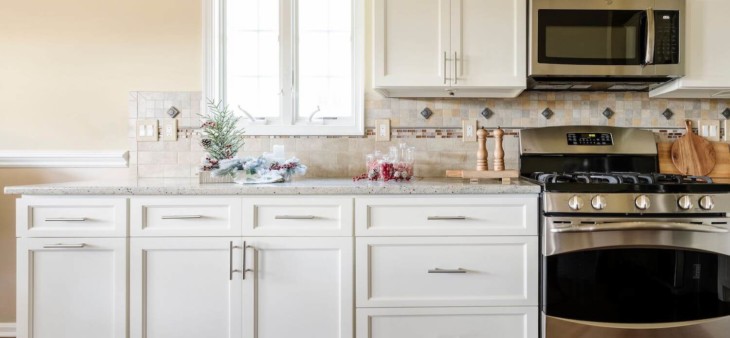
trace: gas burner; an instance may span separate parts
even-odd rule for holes
[[[568,183],[601,184],[621,184],[644,185],[686,184],[709,184],[713,183],[711,178],[703,176],[690,176],[670,174],[648,173],[624,172],[583,172],[561,173],[555,172],[551,173],[538,172],[531,174],[531,178],[541,183],[549,183],[553,184]]]

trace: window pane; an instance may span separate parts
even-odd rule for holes
[[[352,29],[351,0],[300,0],[299,5],[298,47],[299,93],[298,116],[306,119],[317,106],[322,110],[316,116],[343,117],[352,116],[352,93],[353,89],[352,72]]]
[[[280,62],[280,49],[278,25],[279,19],[278,1],[266,0],[227,0],[226,37],[226,83],[225,94],[227,102],[231,108],[235,108],[239,105],[253,116],[258,117],[279,117],[280,111]]]

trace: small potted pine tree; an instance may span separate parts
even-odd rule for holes
[[[207,153],[203,159],[199,174],[199,183],[229,183],[233,182],[233,176],[223,176],[215,177],[211,175],[212,171],[219,168],[218,164],[222,160],[233,159],[244,144],[244,130],[239,127],[238,123],[241,117],[237,115],[221,102],[216,103],[212,100],[208,100],[208,112],[199,115],[202,123],[201,128],[201,145]]]

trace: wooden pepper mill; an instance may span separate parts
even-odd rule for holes
[[[494,161],[494,171],[505,171],[504,161],[503,138],[504,132],[499,126],[498,129],[494,131],[495,140]]]
[[[488,153],[486,145],[487,136],[488,134],[487,130],[482,127],[477,132],[478,149],[477,154],[477,166],[476,171],[488,171]]]

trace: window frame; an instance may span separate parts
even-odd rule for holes
[[[298,117],[294,108],[297,103],[296,98],[291,98],[295,93],[289,91],[288,99],[282,99],[280,104],[292,106],[287,108],[282,107],[279,119],[272,119],[270,124],[254,123],[244,116],[240,122],[247,135],[258,136],[317,136],[347,136],[364,135],[364,111],[365,77],[364,73],[365,55],[364,47],[365,33],[364,23],[365,13],[365,0],[350,0],[352,5],[352,73],[353,79],[352,106],[352,116],[343,123],[329,123],[325,119],[318,123],[309,122]],[[203,0],[203,49],[204,65],[203,70],[204,88],[203,97],[217,101],[224,100],[224,92],[226,75],[225,44],[225,23],[226,0]],[[293,47],[296,42],[293,38],[289,41],[281,41],[281,58],[296,60],[296,51]],[[280,62],[281,80],[297,81],[297,73],[292,68],[295,63]],[[289,20],[280,22],[280,29],[288,29],[293,33],[296,17]],[[289,1],[292,5],[287,8],[295,7],[299,0],[279,0],[281,4]],[[288,36],[292,37],[292,34],[280,34]],[[207,109],[203,101],[203,109]]]

